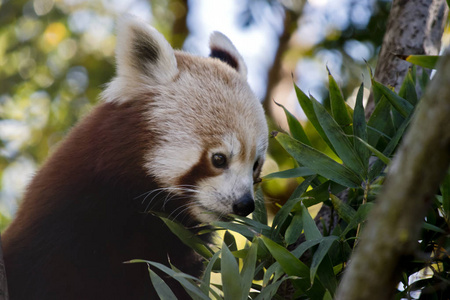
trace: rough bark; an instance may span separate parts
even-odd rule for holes
[[[402,258],[412,255],[417,248],[420,229],[434,195],[450,164],[450,124],[448,117],[450,110],[450,55],[448,50],[446,55],[440,60],[438,70],[434,78],[430,83],[412,121],[409,129],[391,165],[383,190],[377,200],[377,204],[369,217],[368,223],[362,234],[359,244],[352,257],[337,293],[336,299],[348,300],[359,299],[391,299],[400,278],[400,263]]]
[[[2,247],[1,240],[1,235],[0,238],[0,300],[7,300],[9,299],[8,294],[7,281],[5,268],[4,264]]]
[[[394,0],[392,6],[389,17],[387,28],[375,70],[375,79],[385,85],[392,86],[398,92],[409,67],[412,65],[396,56],[397,55],[409,55],[418,54],[437,55],[441,47],[441,40],[448,12],[448,8],[445,0]],[[366,108],[366,116],[367,118],[372,114],[375,104],[371,95]]]

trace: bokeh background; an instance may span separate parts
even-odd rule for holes
[[[362,81],[370,88],[369,66],[374,67],[385,29],[391,0],[293,0],[289,1],[257,0],[9,0],[0,0],[0,230],[7,224],[15,212],[26,185],[36,170],[73,125],[97,103],[99,91],[114,76],[115,22],[121,14],[130,13],[137,15],[161,31],[174,47],[203,56],[208,56],[208,39],[211,32],[217,29],[227,35],[242,54],[249,68],[249,83],[266,108],[271,128],[285,127],[283,112],[273,104],[273,100],[285,105],[300,118],[304,118],[296,101],[293,85],[293,81],[304,91],[327,104],[327,66],[338,81],[348,102],[352,102],[356,89]],[[288,168],[292,162],[273,144],[265,172]],[[264,186],[269,199],[282,199],[289,190],[289,180],[270,181]]]

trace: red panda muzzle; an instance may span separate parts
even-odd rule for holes
[[[246,216],[253,212],[255,208],[254,200],[250,193],[249,193],[247,194],[246,194],[233,204],[233,210],[234,214],[241,216]]]

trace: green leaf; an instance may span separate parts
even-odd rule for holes
[[[326,155],[319,151],[291,138],[287,135],[279,132],[276,136],[277,140],[289,154],[301,164],[307,167],[326,178],[328,178],[344,186],[355,188],[359,187],[361,183],[361,178],[350,169],[345,166],[338,163]]]
[[[277,172],[272,173],[262,177],[263,180],[277,178],[295,178],[308,176],[315,175],[316,173],[308,168],[306,167],[297,167],[299,168],[295,168],[283,171]]]
[[[250,248],[246,257],[243,262],[243,265],[241,273],[241,283],[242,295],[241,299],[244,300],[248,299],[248,295],[253,281],[255,270],[255,266],[257,257],[258,241],[259,240],[255,239]]]
[[[310,215],[308,210],[303,204],[302,206],[302,212],[303,226],[306,240],[309,240],[318,239],[322,237],[322,235],[317,227],[317,226],[315,222]]]
[[[330,240],[334,241],[338,239],[340,237],[334,236],[325,236],[327,237],[318,238],[320,239],[309,240],[302,243],[295,249],[291,252],[296,258],[300,258],[307,250],[321,243],[326,240]]]
[[[336,196],[332,194],[330,194],[330,198],[332,202],[334,208],[337,212],[341,219],[343,219],[345,222],[350,223],[353,218],[355,217],[356,213],[356,211],[350,206],[348,204],[344,202]]]
[[[399,96],[405,99],[413,105],[413,106],[417,104],[418,100],[418,98],[416,90],[416,82],[414,78],[413,69],[410,68],[407,73],[401,87],[399,92]]]
[[[285,113],[289,128],[291,135],[296,139],[308,145],[312,145],[311,144],[301,124],[294,115],[293,115],[282,105],[274,101],[276,105],[282,107]]]
[[[423,222],[422,227],[423,228],[427,230],[433,231],[436,232],[445,234],[446,232],[446,231],[436,226],[426,222]]]
[[[409,116],[413,110],[413,105],[382,84],[374,80],[372,80],[372,86],[374,90],[378,90],[381,94],[385,96],[386,98],[397,111],[405,118]]]
[[[264,201],[264,195],[261,184],[258,184],[255,193],[255,209],[253,213],[252,214],[252,218],[259,223],[265,225],[267,225],[267,212],[266,207]]]
[[[359,89],[357,94],[354,112],[353,119],[353,135],[361,139],[366,142],[368,141],[367,125],[366,124],[363,103],[364,84],[362,83]],[[356,152],[360,159],[363,164],[364,169],[367,170],[368,168],[368,162],[370,154],[366,147],[361,144],[360,140],[356,139],[354,142],[354,147]]]
[[[260,294],[254,299],[256,300],[270,300],[274,299],[274,297],[281,284],[286,280],[289,279],[293,279],[290,277],[285,277],[280,280],[274,282],[268,285],[262,289]]]
[[[379,151],[375,148],[370,145],[366,142],[358,137],[355,137],[359,142],[374,154],[381,160],[386,164],[388,164],[390,163],[390,159],[383,154],[383,153]]]
[[[278,235],[283,224],[287,218],[292,209],[296,204],[302,200],[298,195],[304,194],[314,177],[309,177],[311,178],[306,179],[297,187],[295,191],[281,208],[274,217],[272,225],[272,232],[271,236],[272,238]]]
[[[241,283],[239,279],[240,277],[239,272],[239,268],[235,258],[232,254],[224,242],[222,245],[221,269],[222,281],[222,287],[224,295],[225,300],[229,299],[232,300],[241,299],[242,291]]]
[[[237,251],[237,246],[235,238],[229,231],[225,231],[223,242],[225,243],[230,251]]]
[[[250,229],[249,226],[244,225],[236,223],[230,222],[219,221],[215,221],[210,224],[214,226],[230,230],[238,233],[250,240],[253,240],[255,233],[262,233],[262,230],[259,232],[254,229],[254,228]]]
[[[164,217],[160,217],[168,227],[182,242],[190,247],[202,256],[208,259],[212,257],[211,251],[205,246],[204,242],[193,233],[180,224],[173,221]]]
[[[440,56],[436,55],[411,55],[407,56],[401,56],[399,57],[413,64],[426,68],[431,69],[435,69],[436,64]]]
[[[261,238],[268,249],[277,262],[278,262],[286,274],[293,276],[297,276],[307,280],[309,282],[309,277],[310,271],[308,267],[285,248],[281,246],[265,236],[261,236]],[[309,284],[304,287],[309,288]]]
[[[148,265],[148,269],[150,276],[151,281],[154,288],[158,295],[161,300],[166,300],[166,299],[170,300],[175,299],[177,298],[170,288],[155,272],[151,270],[149,266]]]
[[[351,134],[352,129],[351,128],[352,120],[349,114],[347,109],[347,105],[342,95],[342,93],[333,76],[331,75],[330,71],[327,66],[329,85],[329,94],[330,98],[331,110],[333,118],[340,126],[346,134]]]
[[[368,215],[371,210],[373,206],[373,203],[369,202],[369,203],[364,204],[359,207],[355,215],[342,233],[341,236],[343,239],[347,233],[351,230],[355,228],[360,223],[366,220]]]
[[[322,127],[337,153],[339,157],[343,162],[343,163],[357,174],[364,174],[368,173],[355,151],[352,144],[344,132],[339,125],[319,102],[313,99],[312,100],[314,110]]]
[[[146,263],[159,269],[164,272],[172,278],[178,281],[190,295],[192,298],[198,299],[209,300],[209,297],[205,295],[199,287],[189,281],[188,279],[198,281],[198,279],[190,275],[182,273],[179,273],[175,271],[160,263],[144,260],[138,259],[134,259],[127,262],[128,263]]]
[[[412,118],[412,113],[408,118],[404,120],[404,121],[387,145],[382,154],[386,157],[390,156],[397,147],[400,141]],[[379,175],[383,168],[385,164],[382,160],[377,160],[373,165],[370,170],[369,173],[369,181],[370,181],[374,179]]]
[[[444,179],[440,188],[442,196],[442,204],[444,212],[447,222],[450,220],[450,174],[448,171],[447,174]]]
[[[209,294],[210,288],[210,280],[213,267],[219,256],[221,252],[220,250],[214,254],[208,263],[208,264],[204,272],[204,273],[200,287],[204,294],[207,295]]]
[[[301,107],[306,116],[322,138],[333,151],[334,151],[334,149],[332,145],[324,131],[321,126],[319,122],[313,107],[312,100],[298,88],[298,86],[294,84],[295,89],[298,100]]]
[[[391,107],[389,102],[386,97],[382,96],[376,105],[374,110],[367,124],[369,128],[375,129],[368,131],[368,143],[371,145],[376,146],[378,142],[381,135],[380,132],[384,133],[390,122],[392,122],[390,113]]]
[[[315,252],[313,256],[310,271],[311,284],[313,284],[313,281],[316,275],[318,268],[320,264],[327,254],[334,241],[335,240],[329,240],[327,239],[320,243],[318,248]]]
[[[303,221],[301,211],[297,211],[294,215],[291,222],[286,230],[285,235],[285,240],[288,245],[295,243],[297,241],[301,234],[303,229]]]

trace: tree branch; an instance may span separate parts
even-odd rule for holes
[[[410,65],[409,63],[397,57],[396,55],[407,55],[418,54],[437,55],[441,47],[441,40],[448,14],[448,8],[445,0],[393,0],[392,7],[389,16],[387,28],[384,38],[374,75],[375,79],[385,85],[392,86],[398,92]],[[372,94],[366,106],[366,119],[368,119],[374,110],[375,105]]]

